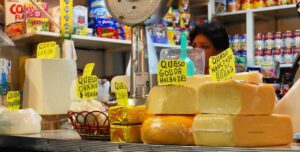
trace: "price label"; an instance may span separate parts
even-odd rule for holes
[[[184,61],[180,60],[161,60],[158,65],[158,80],[157,80],[159,85],[184,85],[186,81],[187,71],[187,65]]]
[[[90,64],[86,64],[86,65],[83,72],[83,76],[91,76],[94,68],[95,67],[95,63],[88,63]]]
[[[118,105],[123,106],[128,106],[128,89],[125,83],[121,81],[119,81],[115,83],[115,90],[116,98]]]
[[[61,16],[61,36],[64,38],[71,39],[72,35],[73,20],[73,0],[60,0]]]
[[[97,76],[93,75],[91,76],[84,76],[80,77],[77,79],[76,88],[76,95],[82,99],[95,99],[98,95],[98,80]]]
[[[39,43],[37,46],[37,58],[47,58],[47,59],[51,58],[55,58],[56,56],[56,47],[57,45],[55,41],[51,41],[49,42]]]
[[[230,79],[234,76],[236,72],[235,63],[235,58],[233,52],[229,47],[228,49],[222,52],[216,56],[213,56],[209,58],[209,72],[212,78],[212,81],[222,81]]]
[[[7,94],[7,108],[10,110],[19,110],[20,108],[21,101],[20,92],[18,91],[9,91]]]

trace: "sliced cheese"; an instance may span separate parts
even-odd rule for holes
[[[147,113],[150,114],[193,114],[197,113],[196,105],[197,101],[197,89],[191,87],[185,86],[157,86],[153,88],[152,88],[147,99]]]
[[[72,83],[77,77],[77,71],[76,60],[54,59],[27,59],[25,65],[25,82],[24,86],[23,107],[26,108],[31,108],[35,110],[42,115],[47,115],[66,114],[71,104],[71,100],[70,91]]]
[[[199,99],[198,106],[199,112],[203,113],[218,114],[243,115],[265,115],[272,114],[276,98],[276,95],[272,85],[266,84],[250,84],[243,81],[227,80],[229,81],[217,82],[207,82],[201,85],[200,85],[198,93],[199,94],[198,99]]]
[[[121,124],[125,125],[136,124],[140,124],[144,121],[146,113],[146,107],[144,106],[115,106],[109,108],[108,115],[111,124]]]
[[[111,142],[131,143],[139,143],[143,142],[141,140],[141,125],[111,125],[110,128],[110,134]]]
[[[175,145],[194,145],[194,140],[191,128],[193,123],[194,117],[195,116],[155,116],[149,118],[145,120],[141,128],[141,137],[143,142],[147,144],[156,144]]]
[[[201,114],[196,116],[193,124],[193,133],[195,140],[196,145],[211,146],[227,146],[248,147],[271,146],[284,145],[288,144],[292,142],[292,126],[291,122],[290,117],[282,115],[253,116],[235,116],[225,115],[205,114]]]
[[[262,75],[258,72],[246,72],[242,73],[239,73],[233,76],[232,80],[238,80],[245,81],[247,82],[256,84],[263,83],[263,79]],[[188,86],[198,88],[199,86],[200,85],[204,83],[204,82],[211,81],[211,76],[209,75],[195,75],[197,76],[188,77],[185,85]]]
[[[274,113],[279,114],[285,114],[290,116],[291,118],[292,119],[294,132],[300,132],[300,95],[300,80],[298,80],[288,92],[275,106]]]

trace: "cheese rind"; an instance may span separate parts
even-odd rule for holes
[[[195,140],[196,145],[211,146],[225,146],[248,147],[273,146],[284,145],[288,144],[292,142],[292,126],[290,118],[288,116],[280,115],[254,116],[235,116],[225,115],[205,114],[201,114],[196,116],[193,124],[193,133]]]
[[[175,145],[194,145],[194,140],[191,128],[192,128],[193,120],[194,120],[194,116],[154,116],[145,120],[141,128],[141,137],[143,142],[147,144],[156,144]]]
[[[191,87],[185,86],[157,86],[153,88],[152,88],[147,99],[147,113],[150,114],[196,114],[197,112],[196,106],[197,104],[197,89]]]
[[[111,125],[110,128],[110,134],[111,142],[131,143],[141,143],[141,125]]]
[[[276,98],[276,95],[272,85],[266,84],[250,84],[243,81],[227,80],[229,81],[217,82],[207,82],[201,85],[200,86],[198,92],[198,100],[199,98],[198,106],[199,112],[203,113],[218,114],[243,115],[267,115],[272,114]]]
[[[292,120],[293,128],[294,132],[300,132],[300,102],[299,98],[300,88],[300,81],[299,79],[287,93],[275,106],[274,113],[279,114],[285,114],[290,116]]]
[[[146,107],[144,106],[115,106],[109,108],[108,115],[110,122],[110,123],[115,124],[131,125],[132,124],[140,124],[144,121],[146,113]]]

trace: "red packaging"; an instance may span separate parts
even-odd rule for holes
[[[119,38],[118,29],[107,28],[99,27],[97,29],[98,37],[105,38],[117,39]]]

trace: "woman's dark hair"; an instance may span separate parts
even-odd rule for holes
[[[203,25],[198,25],[192,30],[190,34],[190,38],[191,42],[193,42],[197,35],[203,34],[205,36],[210,40],[215,48],[219,51],[223,51],[229,48],[229,40],[228,35],[226,31],[222,25],[219,22],[215,21],[211,21],[213,22],[202,24]]]

